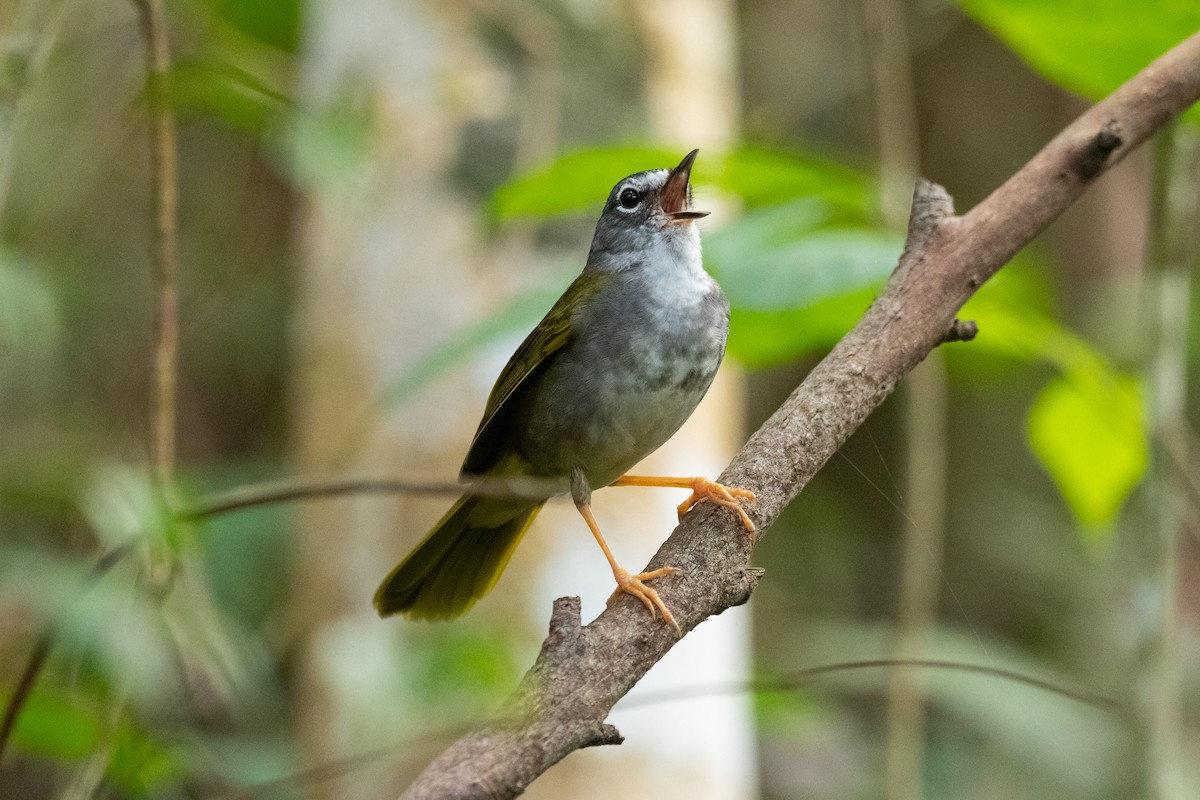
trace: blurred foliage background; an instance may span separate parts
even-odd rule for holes
[[[152,358],[151,189],[144,52],[133,4],[116,0],[13,0],[0,7],[0,687],[6,704],[42,632],[53,625],[54,645],[0,762],[2,797],[316,797],[328,776],[404,761],[388,775],[409,774],[436,753],[444,731],[476,718],[509,692],[536,648],[536,631],[515,638],[493,622],[412,629],[403,681],[424,697],[407,739],[326,762],[297,733],[307,709],[295,643],[310,582],[298,550],[296,506],[285,504],[181,523],[168,512],[221,490],[297,474],[297,308],[320,301],[297,267],[311,245],[308,198],[319,185],[370,203],[373,105],[351,92],[317,105],[301,96],[314,60],[314,26],[333,19],[318,0],[171,0],[169,96],[179,132],[180,314],[178,468],[164,499],[148,470]],[[752,692],[761,798],[1196,797],[1200,792],[1200,552],[1195,434],[1198,315],[1189,298],[1199,251],[1197,109],[1111,173],[975,298],[961,316],[979,321],[978,340],[952,346],[870,420],[774,527],[754,557],[768,572],[752,602],[753,674],[768,686],[812,665],[904,655],[988,665],[1106,696],[1120,705],[1109,710],[1002,678],[942,670],[853,670],[782,691]],[[747,372],[743,437],[758,426],[871,301],[903,247],[903,200],[916,173],[945,184],[965,211],[1005,179],[1076,114],[1200,26],[1200,6],[1184,1],[916,0],[765,0],[727,4],[729,26],[717,33],[736,55],[740,136],[721,151],[704,151],[695,174],[698,196],[718,200],[720,222],[705,234],[706,262],[734,303],[729,356]],[[654,77],[632,4],[615,0],[482,0],[437,4],[379,0],[379,8],[415,7],[467,52],[451,77],[426,88],[456,113],[440,146],[450,166],[437,189],[466,209],[480,263],[517,242],[558,266],[501,292],[395,370],[353,420],[350,450],[449,375],[477,370],[491,347],[530,328],[580,265],[600,198],[622,174],[677,162],[681,150],[652,136],[644,88]],[[133,553],[98,581],[86,578],[99,555],[137,537]],[[369,707],[394,687],[364,683],[356,707]],[[361,577],[363,599],[379,576]],[[335,535],[353,541],[352,519]]]

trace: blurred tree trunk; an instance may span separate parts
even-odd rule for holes
[[[945,535],[948,444],[946,372],[940,350],[934,350],[906,377],[903,397],[905,463],[900,535],[899,587],[892,657],[902,661],[928,657],[928,644],[936,622]],[[863,24],[871,70],[876,128],[881,216],[886,227],[900,234],[905,230],[915,182],[920,175],[920,137],[917,122],[917,103],[906,24],[906,5],[900,0],[862,0]],[[895,667],[888,675],[885,792],[889,800],[917,800],[925,796],[924,784],[926,727],[924,686],[915,670]]]
[[[464,45],[455,21],[435,4],[373,0],[310,3],[307,49],[302,69],[302,93],[307,106],[296,158],[308,167],[308,206],[301,226],[302,274],[295,325],[294,450],[299,474],[381,473],[452,479],[478,413],[465,376],[440,382],[422,397],[420,414],[396,415],[362,447],[355,446],[386,383],[472,315],[474,307],[471,209],[446,185],[461,123],[446,101],[445,87],[460,77],[456,63]],[[402,623],[379,620],[370,605],[374,589],[390,568],[444,510],[446,498],[356,498],[307,505],[300,510],[302,545],[294,590],[295,620],[300,632],[300,670],[295,696],[302,763],[308,767],[394,745],[404,735],[395,668]],[[370,797],[394,787],[394,779],[357,768],[344,777],[311,786],[315,797]],[[321,163],[328,135],[341,135],[352,147],[333,166]]]
[[[1187,766],[1184,731],[1186,630],[1180,586],[1183,567],[1181,552],[1184,533],[1195,525],[1194,510],[1189,508],[1185,473],[1188,463],[1188,332],[1193,278],[1200,250],[1195,221],[1200,208],[1196,184],[1200,153],[1196,136],[1174,124],[1163,130],[1156,140],[1146,259],[1144,327],[1151,332],[1145,367],[1148,399],[1148,425],[1155,453],[1148,483],[1152,524],[1128,533],[1137,545],[1133,610],[1137,636],[1138,681],[1136,687],[1139,743],[1145,775],[1142,795],[1153,800],[1182,800],[1195,795],[1195,775]]]

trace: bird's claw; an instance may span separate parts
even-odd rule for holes
[[[617,588],[607,601],[607,605],[611,606],[622,594],[629,594],[640,600],[654,618],[661,613],[663,620],[674,627],[678,635],[682,637],[682,629],[656,591],[643,582],[664,576],[680,573],[678,569],[668,566],[634,575],[622,568],[615,569],[614,573],[617,583]]]
[[[735,487],[728,487],[699,476],[692,481],[692,494],[677,508],[679,519],[695,505],[706,500],[734,511],[738,514],[746,530],[752,533],[757,529],[738,498],[752,502],[756,499],[754,493],[748,490]]]

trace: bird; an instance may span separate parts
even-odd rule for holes
[[[439,620],[458,617],[492,589],[532,521],[549,497],[568,493],[609,563],[618,587],[607,603],[630,594],[683,635],[677,620],[649,581],[678,572],[671,565],[635,575],[618,565],[591,509],[591,490],[609,486],[657,486],[692,490],[678,510],[680,516],[705,499],[733,510],[750,533],[755,525],[741,502],[753,502],[753,492],[697,477],[635,476],[625,472],[671,437],[694,411],[712,383],[724,355],[729,327],[729,302],[719,285],[703,268],[698,221],[709,213],[692,209],[691,171],[699,150],[691,150],[674,169],[652,169],[627,176],[612,188],[601,212],[583,270],[513,354],[496,381],[460,472],[465,492],[418,545],[381,583],[373,600],[380,617],[402,614],[413,619]],[[531,496],[489,491],[488,481],[532,479],[542,490]]]

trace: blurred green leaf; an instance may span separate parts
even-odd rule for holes
[[[170,79],[171,96],[176,109],[183,115],[194,115],[215,117],[242,131],[257,133],[267,128],[278,116],[292,110],[292,100],[269,86],[256,76],[228,62],[203,59],[178,60],[172,68]]]
[[[172,590],[160,603],[161,622],[174,644],[173,649],[178,668],[187,674],[188,683],[204,686],[206,706],[211,709],[219,708],[227,715],[247,712],[264,700],[260,695],[270,682],[264,676],[269,670],[269,656],[261,640],[241,626],[232,615],[223,614],[214,601],[207,580],[201,569],[207,563],[184,559],[175,577]]]
[[[840,227],[840,214],[824,201],[807,199],[755,210],[706,237],[706,263],[728,294],[732,307],[729,353],[747,366],[762,367],[790,361],[837,341],[862,315],[896,263],[904,242],[898,237],[869,228]]]
[[[1048,315],[1017,303],[1003,292],[983,290],[974,296],[959,316],[978,321],[980,332],[975,342],[978,347],[1025,361],[1045,361],[1059,370],[1060,376],[1043,388],[1030,411],[1027,423],[1027,439],[1032,452],[1049,474],[1075,517],[1087,531],[1096,533],[1112,522],[1130,493],[1144,475],[1148,462],[1148,446],[1143,425],[1144,408],[1137,380],[1119,373],[1104,355]]]
[[[1014,298],[999,292],[987,291],[985,286],[964,308],[958,316],[977,321],[980,331],[974,343],[983,349],[1024,361],[1045,361],[1060,371],[1064,377],[1085,391],[1105,391],[1117,375],[1116,369],[1105,355],[1046,313],[1015,302]]]
[[[1062,326],[1047,313],[1030,308],[1006,292],[994,291],[987,285],[964,306],[958,317],[975,320],[979,326],[979,334],[973,343],[982,349],[1023,361],[1046,361],[1066,374],[1100,374],[1110,370],[1105,357],[1071,331]]]
[[[738,196],[749,206],[760,206],[817,196],[836,208],[854,213],[857,219],[864,218],[874,192],[865,176],[837,163],[801,153],[745,148],[726,153],[702,152],[693,173],[693,181],[702,191],[707,185]],[[622,177],[642,170],[673,167],[684,154],[678,149],[632,145],[595,148],[564,154],[536,171],[518,177],[499,188],[492,197],[491,212],[501,221],[517,218],[540,218],[576,212],[598,212],[608,190]]]
[[[13,733],[12,745],[25,752],[62,760],[76,760],[86,756],[97,746],[102,730],[102,721],[96,711],[77,699],[70,699],[51,690],[35,690],[28,699],[22,710]]]
[[[0,606],[22,607],[32,613],[34,619],[56,624],[56,654],[85,662],[110,685],[128,685],[130,700],[144,708],[164,708],[178,701],[174,653],[163,628],[157,602],[136,586],[127,568],[137,560],[135,556],[97,580],[90,572],[88,560],[64,557],[48,552],[17,547],[6,547],[0,556]]]
[[[1139,382],[1130,376],[1096,377],[1092,381],[1082,382],[1060,378],[1051,382],[1041,391],[1030,412],[1027,429],[1029,445],[1055,482],[1071,510],[1087,530],[1099,530],[1113,521],[1128,495],[1144,475],[1149,460],[1143,425],[1143,405]]]
[[[497,219],[506,220],[523,217],[547,217],[566,213],[599,211],[609,189],[624,176],[647,169],[674,166],[683,155],[676,149],[629,145],[596,148],[563,154],[542,168],[504,184],[494,194],[491,200],[491,211]],[[695,180],[704,179],[704,171],[696,168]]]
[[[148,537],[153,541],[174,546],[176,539],[174,532],[178,524],[174,522],[159,492],[145,471],[123,465],[109,464],[97,471],[93,479],[86,488],[80,501],[81,509],[99,538],[110,548],[125,546],[130,540],[140,537]]]
[[[825,298],[805,307],[772,311],[759,311],[738,307],[732,308],[727,353],[749,368],[764,368],[785,363],[818,351],[829,349],[850,330],[870,305],[878,292],[874,287]]]
[[[1110,93],[1156,58],[1200,28],[1200,4],[1192,0],[1150,0],[1138,3],[1109,0],[957,0],[963,9],[1004,41],[1035,69],[1054,82],[1092,99],[1098,99]],[[1185,115],[1194,122],[1200,122],[1200,108],[1194,108]]]
[[[179,778],[183,771],[182,766],[173,751],[134,724],[130,719],[124,719],[117,729],[108,765],[107,777],[116,786],[132,794],[145,794]]]
[[[880,287],[896,264],[903,245],[903,238],[868,228],[825,227],[827,206],[818,202],[806,200],[754,211],[709,235],[706,240],[706,263],[722,285],[735,307],[756,311],[798,309],[831,297],[868,287]]]
[[[204,553],[204,572],[222,616],[235,619],[241,627],[253,629],[265,623],[271,613],[286,603],[290,591],[296,540],[293,534],[292,509],[281,503],[258,508],[244,509],[240,513],[215,515],[204,520],[194,540]],[[217,462],[209,474],[204,475],[194,492],[181,499],[181,507],[199,503],[204,496],[230,487],[260,482],[277,477],[277,465],[270,462]],[[262,580],[263,575],[274,575],[273,580]]]
[[[733,151],[719,163],[718,183],[725,189],[737,195],[749,206],[760,206],[809,197],[819,197],[837,208],[854,212],[864,217],[874,205],[877,190],[867,176],[841,164],[800,152],[782,152],[750,147]]]
[[[296,53],[301,29],[301,0],[204,0],[213,11],[241,33],[289,53]]]
[[[371,124],[368,111],[351,105],[341,106],[330,106],[295,115],[290,131],[291,159],[288,166],[295,181],[302,186],[313,189],[322,189],[328,186],[344,186],[352,195],[360,192],[363,186],[369,183],[375,166],[370,153]]]
[[[518,637],[479,622],[464,620],[461,624],[437,628],[426,626],[413,628],[408,639],[408,668],[404,677],[407,691],[420,700],[425,709],[436,709],[443,723],[477,714],[480,709],[505,697],[521,674],[523,660],[529,655],[524,652]]]

